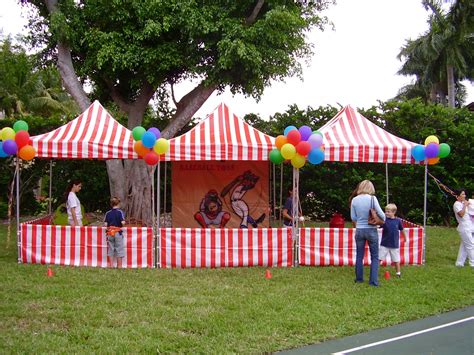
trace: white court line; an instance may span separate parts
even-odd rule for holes
[[[332,355],[341,355],[356,351],[367,348],[391,342],[410,337],[425,333],[446,327],[456,324],[468,321],[474,320],[474,317],[469,317],[464,319],[463,319],[449,323],[419,331],[403,335],[395,338],[387,339],[377,342],[368,344],[358,347],[334,353]]]

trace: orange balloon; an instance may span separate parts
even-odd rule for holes
[[[145,155],[151,151],[152,150],[144,146],[141,141],[136,141],[134,144],[134,150],[139,156],[143,158]]]
[[[35,156],[36,152],[34,148],[30,145],[25,145],[19,150],[18,155],[21,159],[26,160],[32,160]]]
[[[438,163],[440,159],[439,157],[434,157],[436,158],[429,158],[428,160],[428,164],[430,165],[434,165]]]
[[[276,137],[275,144],[278,149],[281,150],[281,148],[284,144],[288,143],[287,138],[287,137],[283,135],[280,135]]]

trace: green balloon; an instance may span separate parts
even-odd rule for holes
[[[24,120],[20,120],[16,122],[15,122],[13,126],[13,130],[16,132],[23,131],[28,131],[28,126],[27,122],[23,121]]]
[[[439,155],[438,153],[439,158],[443,158],[447,157],[450,153],[450,149],[451,150],[449,145],[445,143],[441,143],[439,146]]]
[[[132,131],[132,135],[135,141],[140,141],[143,135],[146,131],[146,129],[141,126],[136,126]]]
[[[319,131],[313,131],[312,134],[317,134],[323,137],[324,137],[322,133]]]
[[[275,164],[280,164],[285,160],[281,153],[278,149],[274,149],[270,152],[269,157],[271,162]]]

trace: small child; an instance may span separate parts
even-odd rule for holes
[[[123,211],[119,209],[120,205],[120,199],[115,197],[110,199],[110,202],[112,209],[105,213],[105,217],[104,224],[107,228],[108,255],[108,267],[113,267],[115,263],[115,258],[117,262],[117,268],[122,268],[122,259],[125,255],[124,248],[124,238],[121,229],[121,227],[125,225],[124,215]]]
[[[400,253],[399,246],[400,234],[402,234],[406,241],[406,237],[403,231],[403,225],[401,220],[395,216],[397,210],[397,206],[394,204],[388,204],[385,208],[386,219],[384,224],[382,226],[383,230],[381,243],[379,253],[379,260],[381,261],[385,260],[388,254],[390,254],[391,260],[395,263],[396,269],[396,276],[399,277],[401,276],[400,267]]]

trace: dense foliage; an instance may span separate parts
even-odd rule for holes
[[[423,144],[425,138],[430,135],[437,135],[441,142],[449,143],[452,150],[452,154],[437,165],[429,166],[429,172],[449,187],[453,189],[462,187],[467,189],[470,193],[474,192],[474,168],[469,160],[474,154],[474,113],[464,109],[453,109],[438,105],[427,105],[416,99],[411,101],[381,103],[376,107],[360,111],[365,117],[393,134],[416,143]],[[386,203],[386,171],[385,164],[325,162],[316,166],[308,164],[300,170],[300,195],[303,213],[315,219],[327,220],[336,211],[341,212],[349,220],[349,195],[358,183],[365,178],[374,182],[379,200]],[[424,166],[393,164],[388,166],[389,186],[389,201],[397,204],[399,215],[411,221],[422,223],[423,210]],[[284,113],[275,114],[268,123],[261,120],[256,115],[248,115],[246,119],[260,129],[274,136],[281,134],[288,125],[300,126],[306,124],[316,129],[322,126],[337,113],[337,109],[333,107],[308,108],[302,111],[296,106],[292,106]],[[452,205],[455,199],[443,190],[429,176],[428,197],[428,224],[452,224]],[[292,167],[283,163],[283,191],[290,187],[292,179]],[[279,206],[280,172],[277,167],[276,172],[276,205]]]

